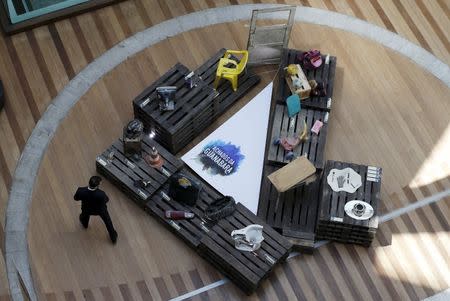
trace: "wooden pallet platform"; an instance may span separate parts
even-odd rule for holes
[[[200,182],[202,187],[199,198],[195,206],[190,206],[177,202],[169,197],[169,188],[168,175],[147,165],[143,159],[126,158],[123,153],[123,145],[120,139],[96,158],[97,171],[108,179],[148,213],[153,216],[178,237],[197,252],[231,280],[246,293],[250,294],[255,291],[263,279],[267,278],[276,265],[284,261],[292,248],[292,244],[272,228],[242,205],[238,203],[235,213],[213,224],[204,222],[203,218],[204,212],[208,204],[223,196],[182,164],[184,163],[172,155],[160,145],[145,136],[143,144],[143,154],[149,154],[151,146],[156,146],[160,154],[165,160],[164,168],[171,174],[182,173],[194,180]],[[262,244],[260,249],[254,253],[244,252],[235,249],[231,232],[255,223],[263,226],[263,235],[265,239]],[[181,210],[195,213],[195,218],[186,220],[174,220],[166,219],[164,214],[166,210]],[[139,188],[134,186],[134,180],[152,181],[146,188]],[[109,161],[111,152],[115,153]]]
[[[315,70],[307,70],[302,63],[296,60],[297,55],[301,54],[304,51],[291,49],[285,49],[282,56],[280,68],[282,70],[290,64],[300,64],[308,80],[314,80],[322,82],[327,82],[327,95],[322,97],[315,96],[302,100],[302,106],[315,109],[330,111],[332,106],[333,98],[332,99],[337,58],[330,55],[329,64],[325,64],[326,55],[322,55],[322,60],[323,62],[321,66]],[[283,103],[285,102],[286,98],[292,94],[283,76],[278,77],[279,85],[278,83],[279,88],[276,94],[276,98],[278,102]]]
[[[310,252],[314,250],[314,242],[319,239],[315,233],[319,212],[320,187],[321,183],[320,178],[325,163],[324,152],[328,127],[328,120],[331,108],[328,104],[328,98],[332,98],[335,71],[336,67],[336,57],[331,56],[329,65],[324,64],[315,71],[304,70],[308,79],[328,80],[327,97],[313,97],[302,101],[302,110],[296,117],[289,118],[285,104],[285,100],[291,93],[284,77],[284,73],[280,71],[275,81],[277,84],[272,95],[271,110],[267,135],[264,167],[257,215],[280,232],[297,248]],[[309,140],[298,145],[294,150],[294,158],[306,154],[308,159],[313,163],[317,170],[317,180],[309,185],[303,185],[279,195],[266,176],[290,162],[286,157],[287,152],[279,145],[273,143],[277,138],[297,135],[303,127],[302,120],[305,119],[309,133]],[[280,67],[281,70],[289,64],[296,63],[295,56],[302,51],[290,49],[285,49]],[[311,128],[317,119],[324,123],[318,135],[310,133]]]
[[[196,87],[191,89],[185,86],[184,77],[191,72],[188,68],[181,64],[177,64],[134,99],[133,104],[135,118],[142,120],[147,131],[153,130],[156,134],[155,139],[173,153],[178,152],[231,106],[235,102],[245,94],[260,81],[260,77],[249,69],[239,77],[238,91],[234,92],[229,82],[223,79],[216,90],[212,89],[218,62],[227,49],[222,49],[193,72],[201,78]],[[160,86],[177,86],[175,110],[161,112],[158,107],[158,102],[155,89]]]
[[[210,230],[206,224],[202,220],[204,209],[205,211],[206,206],[222,196],[222,195],[208,185],[207,185],[199,178],[192,174],[187,168],[183,168],[180,172],[192,179],[196,179],[202,183],[202,190],[195,206],[189,206],[163,196],[168,194],[169,188],[169,184],[167,183],[158,190],[147,203],[145,208],[148,213],[154,216],[170,230],[187,242],[189,246],[196,248],[199,246],[201,238]],[[164,213],[167,210],[178,210],[187,211],[195,213],[195,218],[188,220],[178,220],[174,221],[165,218]]]
[[[241,288],[245,293],[250,294],[256,290],[264,279],[268,277],[277,264],[285,261],[292,247],[292,245],[278,233],[240,203],[238,203],[237,208],[233,215],[227,217],[219,221],[202,239],[199,248],[199,253],[211,263],[220,271]],[[263,226],[263,232],[264,240],[261,245],[261,248],[254,252],[244,252],[237,250],[234,246],[234,241],[229,234],[234,230],[244,228],[250,224],[258,224]]]
[[[293,151],[294,153],[294,158],[307,154],[307,158],[312,162],[317,169],[323,169],[324,165],[324,154],[328,123],[328,112],[318,110],[306,109],[302,109],[300,113],[293,117],[289,118],[286,105],[277,104],[273,115],[272,126],[272,130],[270,138],[266,143],[270,143],[267,155],[268,161],[273,164],[279,164],[283,165],[292,161],[286,158],[287,151],[280,145],[276,145],[272,142],[277,138],[286,136],[293,137],[299,133],[303,127],[303,119],[305,119],[309,133],[309,138],[308,140],[297,145]],[[311,133],[310,130],[316,120],[320,120],[324,123],[318,135]]]
[[[231,215],[214,224],[204,223],[203,214],[208,204],[223,196],[205,182],[202,182],[203,188],[198,201],[194,207],[179,203],[174,200],[162,197],[161,191],[168,195],[168,183],[159,189],[146,206],[146,211],[155,217],[172,232],[182,239],[191,247],[197,250],[199,254],[208,261],[231,280],[246,293],[250,294],[255,291],[263,279],[267,278],[275,266],[286,259],[292,247],[288,241],[257,217],[241,204],[237,204],[237,210]],[[260,249],[253,253],[238,251],[234,246],[234,242],[230,235],[233,230],[240,229],[256,222],[264,227],[263,232],[264,240]],[[188,220],[169,220],[164,217],[164,210],[180,210],[194,212],[195,218]],[[193,179],[202,180],[195,175],[187,168],[183,168],[180,172]]]
[[[283,193],[279,193],[266,176],[278,169],[274,166],[266,166],[262,182],[262,190],[260,194],[260,200],[258,208],[258,216],[265,220],[267,224],[279,231],[293,244],[294,248],[310,252],[314,249],[315,233],[319,207],[320,185],[320,177],[311,183],[300,185]]]
[[[134,158],[128,158],[124,155],[122,139],[117,139],[112,145],[96,158],[96,167],[98,172],[117,186],[123,192],[140,206],[144,207],[150,198],[168,179],[168,175],[156,169],[151,167],[141,158],[137,160]],[[163,166],[168,173],[173,174],[183,166],[183,162],[171,154],[155,141],[151,140],[146,136],[144,136],[142,147],[142,155],[146,155],[150,153],[151,147],[155,145],[165,162]],[[141,188],[134,186],[134,180],[139,180],[150,181],[149,185],[145,188]],[[110,152],[114,153],[113,159],[109,161]]]
[[[322,189],[320,193],[320,203],[319,218],[317,228],[317,237],[321,239],[335,240],[340,242],[355,243],[369,246],[375,236],[378,225],[378,205],[380,200],[381,188],[381,178],[376,181],[371,181],[367,176],[369,166],[335,161],[327,161],[322,178]],[[362,184],[354,193],[348,193],[344,191],[336,192],[331,189],[327,182],[327,176],[332,168],[341,169],[349,167],[356,171],[361,176]],[[352,218],[345,213],[344,207],[347,202],[356,199],[369,203],[374,208],[374,216],[367,220],[357,220]],[[379,172],[381,176],[381,168]]]

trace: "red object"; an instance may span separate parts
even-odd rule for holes
[[[145,160],[151,167],[156,168],[158,169],[162,167],[164,163],[164,161],[160,155],[155,147],[152,147],[151,151],[149,155],[145,156]]]
[[[165,216],[167,219],[178,220],[185,219],[189,219],[194,218],[194,213],[187,212],[183,211],[179,211],[167,210],[165,212]]]

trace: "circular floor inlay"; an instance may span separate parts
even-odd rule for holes
[[[197,12],[166,21],[132,36],[106,52],[90,64],[75,77],[68,84],[53,101],[37,124],[25,146],[21,157],[18,161],[8,202],[5,234],[6,260],[10,290],[14,300],[22,300],[18,276],[19,272],[32,300],[36,298],[28,262],[27,241],[26,234],[29,214],[28,210],[31,200],[33,187],[40,164],[49,142],[52,138],[61,122],[81,97],[103,76],[129,57],[166,38],[193,29],[215,24],[249,19],[252,9],[271,7],[275,5],[240,5],[213,9]],[[361,20],[340,14],[313,8],[298,7],[296,20],[301,22],[324,25],[352,32],[380,43],[408,57],[441,80],[450,88],[450,68],[428,52],[395,34]]]

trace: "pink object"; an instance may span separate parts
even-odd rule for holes
[[[291,151],[300,143],[300,139],[297,137],[288,137],[286,138],[281,138],[280,141],[281,146],[287,151]]]
[[[312,128],[311,127],[311,132],[315,133],[317,136],[319,133],[319,132],[323,125],[323,122],[322,122],[318,120],[316,120]]]

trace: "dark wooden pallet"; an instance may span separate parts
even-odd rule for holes
[[[98,172],[113,183],[129,197],[143,208],[152,195],[168,180],[168,176],[159,170],[151,167],[141,158],[137,160],[133,158],[126,158],[124,154],[122,140],[119,139],[101,154],[96,158],[96,167]],[[183,162],[171,154],[156,142],[151,140],[145,136],[142,145],[142,155],[149,154],[151,147],[155,145],[160,154],[165,159],[164,167],[171,175],[183,166]],[[143,188],[134,187],[134,180],[140,180],[151,181],[147,187]],[[114,156],[112,160],[108,162],[109,154],[114,151]]]
[[[262,280],[266,279],[277,264],[285,261],[292,247],[292,245],[278,233],[256,216],[240,203],[238,203],[237,208],[234,214],[221,220],[201,239],[201,243],[199,247],[199,253],[210,262],[219,270],[242,289],[245,293],[250,294],[258,288]],[[261,248],[254,252],[244,252],[237,250],[234,246],[234,241],[229,234],[234,230],[244,228],[250,224],[258,224],[263,226],[263,232],[264,240],[261,245]]]
[[[326,55],[322,56],[323,64],[315,70],[308,70],[304,68],[302,63],[296,60],[297,55],[302,53],[304,51],[291,49],[285,49],[283,53],[280,66],[282,69],[286,67],[290,64],[300,64],[308,80],[314,80],[322,82],[327,82],[327,95],[322,97],[315,96],[302,100],[302,106],[315,109],[330,111],[333,102],[332,98],[337,58],[330,55],[329,64],[325,64]],[[278,77],[279,85],[278,83],[279,88],[276,94],[276,98],[278,102],[283,103],[285,102],[286,98],[292,94],[283,76]]]
[[[238,204],[237,209],[232,215],[214,224],[204,222],[202,218],[207,205],[223,196],[183,165],[182,161],[176,158],[161,146],[145,136],[143,146],[143,154],[148,154],[151,146],[156,146],[160,154],[165,160],[164,168],[171,174],[179,172],[201,183],[202,187],[199,198],[195,206],[190,206],[177,202],[168,196],[169,187],[168,176],[164,173],[151,167],[142,159],[129,159],[124,156],[122,140],[119,140],[97,157],[96,164],[98,172],[103,175],[146,211],[153,216],[177,236],[188,244],[192,248],[230,279],[247,294],[254,292],[263,279],[267,278],[275,266],[286,259],[292,247],[292,244],[242,205]],[[234,248],[234,242],[231,237],[231,232],[255,223],[262,225],[264,238],[261,248],[254,253],[242,252]],[[164,214],[166,210],[178,210],[194,212],[195,218],[187,220],[172,220],[166,219]],[[138,188],[134,186],[134,180],[151,180],[150,185],[144,188]],[[110,151],[114,152],[113,160],[108,161]]]
[[[381,180],[377,181],[369,181],[367,178],[367,172],[368,166],[350,163],[346,163],[337,161],[327,161],[322,178],[322,189],[320,195],[320,203],[319,218],[317,228],[317,237],[321,239],[334,240],[342,242],[355,243],[361,244],[367,246],[371,243],[376,233],[378,226],[378,205],[380,200]],[[361,187],[353,193],[348,193],[343,191],[338,192],[333,191],[327,182],[327,177],[330,170],[334,168],[342,169],[347,167],[354,169],[357,173],[361,175],[362,183]],[[366,221],[356,220],[348,216],[344,211],[344,207],[347,202],[356,199],[370,203],[374,210],[374,216]]]
[[[170,230],[187,242],[190,247],[197,248],[200,243],[200,239],[204,236],[206,232],[210,231],[209,225],[205,224],[202,219],[203,213],[207,205],[222,196],[222,195],[205,183],[186,168],[183,168],[180,172],[193,179],[195,179],[202,183],[202,190],[195,206],[189,206],[163,196],[168,195],[169,187],[168,182],[158,190],[146,204],[146,211],[157,218],[161,222]],[[191,212],[195,213],[195,218],[188,220],[178,220],[174,221],[165,218],[164,213],[167,210],[178,210]]]
[[[286,153],[282,147],[273,144],[274,140],[280,136],[293,135],[302,125],[297,121],[306,116],[308,130],[310,130],[315,120],[320,120],[325,123],[318,135],[309,133],[311,139],[297,146],[294,150],[294,157],[306,154],[308,158],[318,170],[317,174],[319,180],[325,161],[324,154],[330,108],[327,104],[328,98],[332,98],[336,65],[336,58],[331,55],[329,66],[324,65],[314,72],[305,70],[308,79],[322,80],[327,78],[328,84],[327,97],[314,97],[302,101],[302,112],[294,118],[295,127],[290,128],[290,119],[287,115],[285,100],[291,93],[285,81],[283,68],[291,63],[295,63],[295,55],[301,51],[286,48],[284,52],[278,76],[275,80],[276,84],[272,96],[271,109],[267,134],[263,174],[257,215],[280,232],[293,243],[294,247],[310,253],[314,248],[314,243],[318,238],[315,232],[317,225],[320,194],[320,180],[307,185],[300,186],[279,196],[266,176],[289,162],[285,157]]]
[[[177,64],[134,99],[133,104],[135,117],[142,120],[147,131],[153,130],[156,134],[155,139],[174,154],[183,148],[232,105],[236,101],[244,95],[260,81],[260,77],[249,70],[240,76],[238,90],[234,93],[229,82],[224,80],[219,85],[216,92],[213,87],[217,65],[226,50],[222,49],[193,72],[202,78],[196,87],[190,89],[184,86],[184,77],[191,71],[182,64]],[[158,102],[155,89],[160,86],[168,86],[170,85],[177,86],[176,99],[176,107],[174,111],[161,112],[158,108]]]
[[[278,138],[287,136],[291,137],[298,134],[303,126],[302,122],[303,118],[306,118],[307,128],[310,131],[316,119],[325,122],[318,135],[309,132],[309,138],[309,139],[295,147],[294,151],[294,158],[307,154],[307,158],[312,162],[317,169],[322,169],[324,166],[324,154],[328,123],[328,112],[318,110],[306,109],[302,109],[301,112],[292,118],[289,118],[286,105],[276,104],[272,124],[272,130],[270,140],[266,142],[269,143],[269,148],[267,153],[268,161],[273,164],[286,164],[292,161],[285,158],[287,153],[282,146],[273,144],[273,141]],[[292,121],[296,122],[294,127],[290,126]]]
[[[206,259],[244,291],[248,294],[252,293],[259,286],[261,281],[267,277],[276,265],[287,258],[292,246],[288,241],[257,217],[241,204],[237,204],[237,210],[230,216],[214,224],[204,223],[203,214],[207,206],[222,195],[206,183],[202,182],[202,190],[195,206],[188,206],[163,197],[161,191],[168,195],[168,183],[161,187],[147,203],[146,211],[153,215],[172,232],[182,239],[191,247],[197,250],[200,255]],[[236,250],[230,234],[233,230],[240,229],[254,222],[264,226],[263,234],[265,238],[260,249],[255,254]],[[174,221],[166,219],[164,215],[164,210],[182,210],[195,213],[195,218],[188,220],[180,220]],[[188,168],[184,168],[180,172],[198,181],[203,181],[191,172]]]
[[[310,252],[314,249],[315,233],[319,206],[320,178],[309,184],[305,185],[300,185],[283,193],[279,193],[266,176],[278,169],[274,166],[266,166],[264,173],[262,188],[258,210],[258,216],[264,219],[268,225],[279,231],[292,243],[295,248]]]

